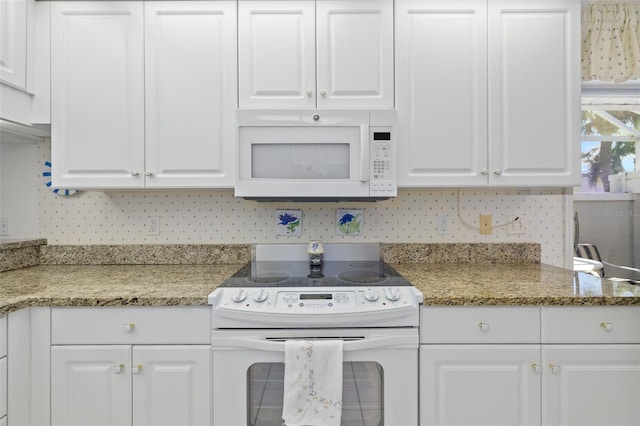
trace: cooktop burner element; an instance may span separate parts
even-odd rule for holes
[[[412,285],[407,281],[392,268],[383,261],[354,262],[346,261],[328,261],[319,266],[311,265],[307,262],[301,261],[290,262],[283,268],[283,262],[254,261],[247,264],[223,283],[220,287],[301,287],[340,286],[344,287],[365,285],[370,286],[407,286]]]

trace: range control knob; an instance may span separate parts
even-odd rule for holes
[[[245,300],[247,296],[246,290],[240,289],[234,294],[233,294],[231,298],[233,302],[239,303]]]
[[[377,292],[373,289],[369,289],[365,291],[364,296],[367,301],[374,302],[377,300],[378,300],[378,296]]]
[[[400,294],[397,288],[390,288],[385,291],[385,297],[390,301],[398,301],[400,297]]]
[[[264,302],[268,297],[268,292],[264,289],[260,289],[258,293],[254,294],[253,298],[255,302],[260,303]]]

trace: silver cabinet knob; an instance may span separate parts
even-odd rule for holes
[[[132,170],[131,172],[131,176],[134,176],[135,177],[140,175],[140,172],[136,170]]]
[[[327,94],[326,90],[322,90],[321,89],[320,94],[322,97],[326,97],[327,95]]]
[[[135,366],[131,369],[132,374],[137,375],[141,373],[143,366],[140,364],[139,364]]]
[[[120,364],[115,366],[114,365],[113,370],[114,374],[121,374],[125,366],[124,364]]]
[[[146,171],[145,172],[145,176],[153,176],[154,173],[152,172],[154,171],[148,170]]]
[[[490,328],[488,323],[482,322],[480,322],[479,325],[480,330],[483,332],[488,332]]]
[[[502,173],[502,169],[498,168],[494,170],[494,174],[497,175],[501,175]]]
[[[559,366],[553,364],[549,364],[549,367],[554,374],[559,374],[561,369],[560,368]]]
[[[480,170],[480,174],[482,175],[486,175],[488,174],[488,170],[485,168],[484,168]]]
[[[307,97],[312,97],[313,93],[313,91],[309,90],[307,90],[306,93]]]
[[[538,374],[542,372],[543,368],[541,365],[534,363],[532,363],[531,366],[535,373],[539,373]]]
[[[133,323],[124,323],[122,327],[123,331],[129,333],[127,332],[131,332],[135,327],[135,324]]]
[[[599,325],[606,331],[609,332],[613,331],[613,324],[608,322],[603,322]]]

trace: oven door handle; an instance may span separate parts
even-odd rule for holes
[[[404,334],[402,335],[376,335],[364,337],[340,337],[338,336],[334,339],[326,337],[319,339],[312,337],[297,336],[265,339],[264,337],[256,336],[231,336],[227,337],[218,335],[213,338],[213,349],[222,348],[236,348],[277,352],[284,352],[286,340],[344,340],[343,350],[346,352],[377,349],[384,348],[418,348],[419,342],[419,338],[417,334],[413,335]]]

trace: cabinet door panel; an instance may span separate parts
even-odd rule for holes
[[[363,2],[357,0],[353,1],[320,0],[316,4],[317,40],[317,77],[318,93],[317,102],[318,108],[368,108],[383,107],[392,108],[394,104],[393,93],[393,1],[379,0]]]
[[[54,346],[51,350],[51,399],[52,425],[69,426],[104,425],[123,426],[131,423],[131,375],[130,370],[131,346]],[[113,369],[121,365],[121,372]]]
[[[538,345],[507,346],[501,345],[458,345],[452,346],[420,345],[420,409],[421,425],[458,426],[494,426],[539,425],[541,413],[540,399],[541,375],[535,371],[531,364],[540,362],[540,350]]]
[[[558,345],[556,346],[543,346],[542,354],[545,367],[543,401],[544,425],[606,426],[610,425],[623,426],[637,426],[640,422],[640,406],[637,401],[640,394],[640,345]]]
[[[144,74],[143,47],[143,13],[142,2],[80,2],[52,2],[51,8],[52,160],[52,181],[55,186],[77,188],[108,187],[142,187],[144,182]]]
[[[491,185],[498,186],[531,185],[561,185],[570,186],[579,184],[580,86],[579,73],[580,51],[580,2],[569,0],[560,1],[540,0],[523,1],[493,0],[489,2],[489,68],[490,118],[489,139],[491,154],[490,167]]]
[[[211,403],[210,377],[211,349],[208,345],[195,346],[134,347],[133,365],[142,365],[141,372],[133,377],[134,410],[133,425],[211,425],[210,411]]]
[[[23,90],[26,88],[27,41],[27,0],[2,0],[0,3],[0,80],[4,83]]]
[[[306,0],[296,1],[247,1],[239,0],[238,5],[238,28],[239,98],[239,108],[315,108],[315,2]]]
[[[434,186],[487,185],[487,177],[480,172],[487,164],[487,71],[486,8],[484,4],[467,0],[441,1],[399,0],[397,4],[396,41],[396,67],[399,156],[398,185],[403,186]]]
[[[233,185],[235,160],[234,151],[234,113],[236,106],[236,2],[227,1],[203,2],[145,2],[146,144],[146,168],[149,172],[146,181],[146,187],[216,187]]]

